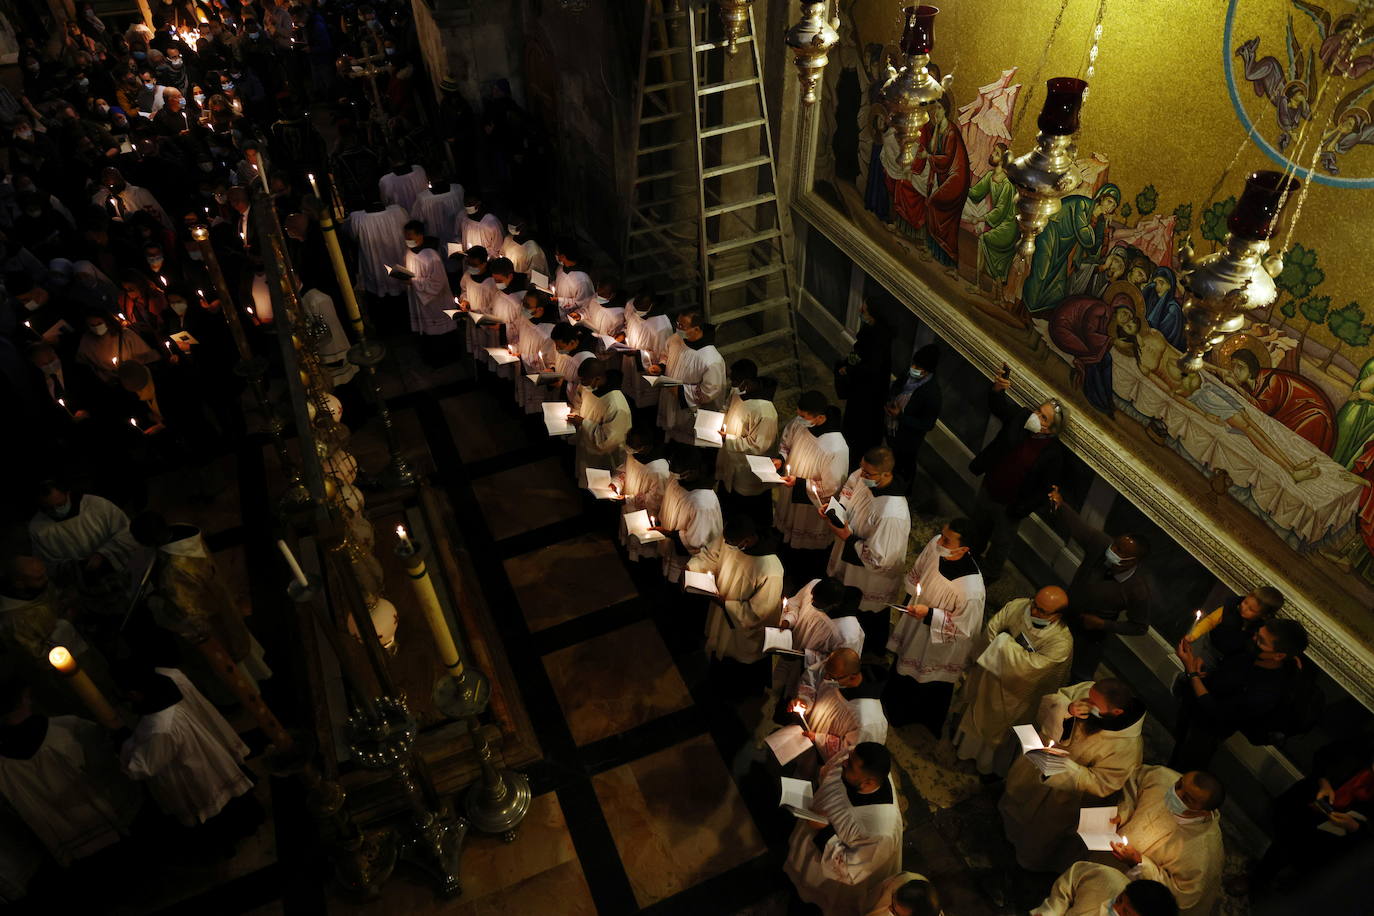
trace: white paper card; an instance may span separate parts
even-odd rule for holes
[[[799,725],[793,724],[782,727],[765,737],[765,742],[772,751],[779,764],[786,765],[806,751],[814,746],[812,742],[806,738],[802,729]]]
[[[714,596],[718,595],[714,573],[710,572],[698,572],[687,570],[683,572],[683,582],[685,591]]]
[[[773,651],[794,652],[793,636],[792,631],[773,627],[764,627],[764,641],[763,652]]]
[[[554,436],[574,435],[578,430],[567,419],[571,411],[568,402],[547,402],[542,405],[544,421],[549,435]]]
[[[749,468],[760,481],[769,484],[780,484],[784,482],[775,469],[772,459],[766,456],[750,455],[746,457]]]
[[[682,381],[661,375],[657,376],[644,375],[643,378],[651,387],[680,387],[684,384]]]
[[[498,366],[520,362],[520,357],[511,353],[507,348],[501,347],[488,347],[484,350]]]
[[[451,242],[446,245],[447,251],[447,256],[451,257],[457,255],[464,253],[465,250],[461,242]]]
[[[616,500],[621,498],[612,485],[611,474],[609,470],[594,468],[587,468],[585,472],[587,479],[587,489],[598,499]]]
[[[549,278],[540,272],[531,270],[529,274],[530,283],[536,288],[548,292],[553,292],[549,284]]]
[[[526,377],[531,383],[537,384],[560,380],[564,378],[561,372],[547,371],[535,374],[527,374]]]
[[[651,525],[647,510],[642,509],[625,515],[624,519],[628,533],[635,537],[639,542],[644,543],[665,540],[665,535],[660,532],[651,530]]]
[[[695,423],[696,446],[722,447],[723,443],[723,438],[720,431],[724,425],[724,413],[705,409],[698,409]]]
[[[781,777],[781,791],[780,806],[789,811],[795,816],[804,819],[823,824],[827,824],[829,820],[822,815],[810,810],[813,792],[810,781]]]
[[[1107,806],[1081,809],[1077,832],[1089,851],[1110,851],[1112,843],[1122,841],[1115,828],[1109,821],[1117,815],[1118,806]]]
[[[451,319],[456,320],[456,316],[459,315],[461,310],[457,309],[446,309],[442,311]]]
[[[1045,746],[1035,726],[1027,724],[1012,726],[1012,731],[1020,743],[1023,754],[1033,750],[1044,748]]]

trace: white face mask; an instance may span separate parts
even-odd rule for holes
[[[473,215],[477,213],[479,208],[473,205],[468,205],[464,208],[467,215]]]
[[[1032,615],[1029,618],[1030,625],[1037,629],[1042,629],[1050,625],[1053,621],[1036,617]]]
[[[187,303],[183,301],[174,300],[169,303],[172,311],[179,316],[184,315],[187,310]]]
[[[1038,413],[1031,413],[1028,417],[1024,424],[1024,428],[1033,434],[1037,434],[1042,432],[1043,424]]]
[[[596,303],[603,305],[607,304],[610,300],[607,298],[599,295],[595,297]]]
[[[863,485],[868,488],[873,489],[878,488],[878,481],[870,478],[861,478]]]
[[[504,291],[508,288],[509,284],[507,282],[503,282],[497,281],[495,284],[498,290]]]
[[[467,273],[472,276],[476,276],[481,273],[481,269],[476,267],[467,267]]]
[[[414,249],[419,248],[420,242],[415,240],[405,239],[405,245],[410,249]]]
[[[204,106],[207,97],[203,94],[195,94],[193,98],[195,102],[198,106]]]
[[[918,380],[924,377],[926,373],[925,370],[913,367],[914,368],[909,369],[909,376],[913,379]]]
[[[1112,569],[1120,568],[1123,559],[1112,549],[1109,547],[1105,550],[1104,559],[1107,566]]]
[[[937,545],[936,549],[939,557],[943,559],[948,559],[952,557],[954,553],[954,549],[945,547],[941,545]]]
[[[108,334],[109,329],[108,325],[102,324],[91,327],[91,332],[97,336],[102,337]]]
[[[676,329],[675,332],[676,336],[686,341],[688,332],[686,329]],[[809,422],[807,425],[810,426]]]
[[[804,427],[809,429],[815,426],[815,420],[809,420],[799,415],[797,419],[800,424]]]

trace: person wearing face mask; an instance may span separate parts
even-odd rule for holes
[[[967,543],[973,527],[968,519],[957,518],[950,521],[925,546],[906,574],[903,586],[905,592],[904,609],[885,647],[896,656],[893,675],[887,684],[889,707],[897,711],[893,720],[921,722],[936,738],[941,735],[955,684],[969,663],[974,641],[983,624],[986,593],[981,571]]]
[[[934,375],[941,355],[937,344],[930,344],[917,349],[912,356],[907,374],[895,380],[888,391],[885,407],[885,443],[892,449],[896,462],[895,472],[907,483],[909,493],[915,481],[920,449],[927,433],[936,426],[942,407],[942,393]]]
[[[112,167],[106,167],[101,174],[101,186],[92,197],[92,202],[103,209],[112,220],[118,222],[127,222],[134,214],[145,211],[151,214],[166,228],[171,229],[173,224],[167,214],[153,194],[144,188],[128,183],[120,171]]]
[[[1002,373],[995,379],[988,396],[989,412],[1002,423],[999,431],[968,465],[972,473],[983,476],[971,517],[977,529],[970,542],[975,554],[981,558],[985,577],[989,583],[999,580],[1013,540],[1022,520],[1033,511],[1045,504],[1047,492],[1062,476],[1066,452],[1057,436],[1064,423],[1064,407],[1056,400],[1046,401],[1034,409],[1019,407],[1010,400],[1006,392],[1011,386],[1010,369],[1004,364]]]
[[[618,379],[611,379],[603,360],[592,358],[582,361],[578,368],[579,393],[568,419],[577,429],[575,444],[575,475],[579,486],[586,488],[588,467],[612,471],[622,464],[626,437],[632,425],[631,411],[623,395],[616,386]]]
[[[636,425],[627,433],[624,462],[613,477],[613,484],[622,498],[621,520],[618,527],[618,539],[632,561],[660,557],[658,543],[643,544],[629,533],[623,517],[643,509],[655,520],[661,515],[662,500],[670,479],[670,467],[654,426]]]
[[[529,281],[525,275],[517,273],[509,260],[498,256],[487,263],[495,289],[489,299],[492,317],[502,323],[498,331],[507,346],[519,355],[519,342],[525,316],[524,301]],[[482,356],[488,369],[501,378],[516,378],[518,363],[498,364],[490,350],[483,350]]]
[[[622,370],[625,376],[624,389],[637,408],[657,407],[660,399],[660,390],[643,378],[646,368],[666,359],[667,340],[673,335],[675,328],[672,320],[663,312],[661,302],[652,292],[641,292],[627,303],[622,343],[633,352],[626,352],[622,358]]]
[[[860,304],[859,315],[860,323],[853,348],[846,358],[836,363],[834,369],[835,388],[838,398],[845,403],[842,429],[854,456],[860,455],[883,441],[884,417],[883,406],[891,377],[892,363],[891,352],[892,332],[881,316],[881,311],[876,301],[868,296]]]
[[[1120,790],[1142,759],[1142,725],[1146,709],[1125,683],[1113,678],[1070,685],[1041,698],[1034,722],[1042,742],[1054,741],[1054,747],[1022,753],[1011,766],[999,807],[1006,835],[1015,848],[1018,865],[1030,871],[1059,871],[1082,851],[1082,841],[1076,832],[1081,808],[1094,805]]]
[[[150,347],[141,337],[130,328],[121,326],[113,317],[103,313],[92,313],[85,318],[85,330],[78,343],[76,361],[90,369],[102,383],[113,388],[119,384],[118,365],[130,361],[146,365],[160,361],[161,355]]]
[[[5,574],[0,579],[0,644],[5,650],[7,659],[12,659],[33,673],[41,672],[53,645],[64,644],[69,635],[75,635],[74,627],[58,615],[58,595],[49,581],[46,564],[35,556],[16,555],[7,560]]]
[[[494,318],[496,299],[502,295],[490,273],[488,251],[480,245],[465,250],[462,259],[464,272],[461,278],[458,293],[458,308],[465,312]],[[467,349],[474,358],[482,358],[485,348],[501,346],[501,329],[500,324],[479,320],[471,322],[466,331]]]
[[[447,364],[457,355],[450,351],[459,327],[444,311],[453,307],[453,297],[441,257],[436,248],[424,244],[424,225],[412,221],[406,225],[404,233],[407,250],[402,266],[412,275],[401,280],[406,287],[411,331],[420,335],[420,351],[429,366],[437,368]]]
[[[596,357],[593,340],[586,331],[560,321],[549,332],[554,349],[554,356],[552,372],[560,378],[546,380],[547,400],[566,400],[570,405],[576,403],[580,392],[580,367],[583,362]]]
[[[784,428],[779,441],[779,457],[773,462],[787,489],[775,503],[774,523],[792,552],[787,563],[789,571],[802,577],[820,574],[826,558],[820,551],[829,551],[834,540],[830,527],[817,511],[838,491],[848,473],[849,450],[836,421],[838,412],[820,391],[806,391],[798,399],[796,416]]]
[[[731,511],[748,515],[761,525],[771,525],[772,490],[750,470],[748,456],[763,456],[772,453],[778,437],[777,409],[765,395],[769,387],[765,380],[759,379],[757,367],[753,360],[743,359],[730,364],[729,373],[731,391],[726,405],[721,447],[716,458],[716,476],[721,485],[723,500]]]
[[[128,565],[139,548],[129,531],[129,518],[117,505],[99,496],[76,491],[62,481],[48,479],[39,483],[35,489],[38,510],[29,521],[28,530],[35,554],[46,566],[51,576],[60,584],[74,584],[85,595],[123,596],[128,590]]]
[[[1214,911],[1221,889],[1224,859],[1219,810],[1226,797],[1225,786],[1213,775],[1204,771],[1192,771],[1182,774],[1163,766],[1141,766],[1127,779],[1113,824],[1118,835],[1126,838],[1126,842],[1113,842],[1110,852],[1089,853],[1089,859],[1123,870],[1128,877],[1158,881],[1170,890],[1183,916],[1206,916]]]
[[[454,234],[465,250],[480,246],[488,252],[500,252],[504,244],[505,236],[503,225],[498,217],[487,210],[481,194],[471,190],[467,192],[462,211],[457,217],[457,222]]]
[[[753,519],[746,515],[734,515],[723,527],[723,544],[718,567],[715,571],[718,596],[710,599],[705,630],[705,646],[708,657],[715,660],[729,659],[748,665],[763,660],[764,627],[777,625],[780,619],[783,588],[783,568],[771,537],[761,537]]]
[[[1075,681],[1091,678],[1102,659],[1110,635],[1135,636],[1144,634],[1149,629],[1152,586],[1148,574],[1140,568],[1150,553],[1150,541],[1140,533],[1122,533],[1114,537],[1088,524],[1064,499],[1057,486],[1051,486],[1048,493],[1053,519],[1065,533],[1083,548],[1083,559],[1075,572],[1068,588],[1072,616],[1069,620],[1075,643],[1072,672]]]
[[[1027,720],[1037,698],[1061,684],[1067,673],[1073,649],[1073,639],[1062,620],[1069,596],[1058,586],[1045,586],[1029,598],[1012,599],[987,623],[971,655],[977,660],[960,692],[959,703],[965,708],[954,732],[953,744],[960,759],[973,760],[983,776],[1001,776],[1009,769],[1015,744],[1009,728]]]
[[[1090,862],[1077,862],[1056,879],[1047,898],[1031,912],[1031,916],[1178,916],[1179,908],[1168,888],[1156,881],[1145,879],[1131,880],[1114,868]]]
[[[667,340],[664,361],[646,369],[648,375],[669,377],[681,383],[675,390],[661,395],[658,406],[658,422],[668,440],[691,444],[696,442],[695,426],[697,409],[722,410],[728,394],[727,373],[724,358],[714,344],[714,326],[706,324],[701,310],[693,309],[680,313],[676,320],[677,334]]]
[[[592,300],[581,307],[569,313],[568,317],[570,321],[579,322],[601,338],[613,338],[624,335],[624,301],[616,302],[619,298],[615,280],[604,277],[597,285],[595,295]]]
[[[518,270],[525,273],[536,271],[548,277],[549,273],[547,257],[541,245],[529,235],[526,220],[513,217],[506,225],[507,236],[502,247],[502,254],[513,262]]]
[[[555,255],[556,267],[555,275],[552,279],[553,293],[563,314],[579,310],[595,298],[595,287],[589,275],[581,266],[579,252],[570,240],[559,241]]]
[[[802,725],[816,750],[816,760],[823,764],[846,754],[858,743],[868,741],[884,744],[887,736],[888,723],[878,696],[881,688],[864,677],[859,653],[851,647],[839,647],[804,670],[795,691],[795,697],[785,696],[782,705],[783,717],[788,723]],[[803,758],[793,770],[798,776],[814,774],[813,762]],[[800,716],[792,709],[800,703],[805,712]]]
[[[665,535],[666,541],[659,542],[665,578],[676,584],[685,568],[697,572],[715,571],[719,566],[723,534],[723,520],[720,505],[710,476],[703,471],[700,450],[673,442],[669,450],[670,479],[664,491],[660,516],[654,529]]]
[[[1191,644],[1193,651],[1203,656],[1204,662],[1212,665],[1224,658],[1248,652],[1255,634],[1264,623],[1278,615],[1286,601],[1282,592],[1271,586],[1261,586],[1242,596],[1234,596],[1209,614],[1198,619],[1182,641]]]
[[[508,328],[508,340],[522,360],[515,379],[515,399],[526,414],[538,414],[549,393],[549,387],[537,383],[538,374],[552,371],[557,361],[558,351],[551,337],[553,330],[560,325],[557,308],[546,294],[533,289],[526,289],[522,298],[522,312]],[[529,375],[536,375],[536,380],[532,381]]]
[[[836,497],[847,516],[841,523],[819,508],[835,538],[826,573],[862,591],[859,610],[867,612],[860,617],[867,639],[877,646],[887,642],[890,617],[889,608],[900,585],[910,530],[910,516],[905,494],[905,482],[893,475],[894,459],[889,449],[878,445],[865,453],[858,469],[849,475]]]
[[[447,245],[459,241],[458,219],[464,208],[464,190],[461,185],[437,178],[418,190],[408,209],[412,219],[423,222],[438,240],[440,255],[449,262]]]

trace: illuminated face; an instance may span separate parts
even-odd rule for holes
[[[1118,280],[1124,275],[1126,267],[1124,259],[1117,255],[1111,255],[1107,259],[1104,265],[1104,272],[1108,279],[1112,281]]]
[[[1242,618],[1246,620],[1254,620],[1262,615],[1262,607],[1259,601],[1252,595],[1247,595],[1242,600],[1239,606],[1239,612]]]
[[[1152,284],[1157,293],[1161,296],[1165,295],[1169,290],[1170,284],[1166,278],[1161,276],[1153,278]]]
[[[1128,336],[1136,334],[1139,330],[1139,323],[1133,311],[1129,308],[1116,308],[1115,315],[1118,329]]]
[[[947,525],[945,525],[942,530],[939,542],[939,546],[948,550],[956,550],[962,546],[962,540],[960,535]]]

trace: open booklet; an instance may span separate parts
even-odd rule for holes
[[[462,255],[465,251],[465,249],[461,242],[449,242],[446,246],[446,251],[447,257],[452,257]]]
[[[685,591],[693,593],[715,596],[719,595],[714,574],[710,571],[704,572],[698,572],[687,570],[683,572],[683,583]]]
[[[545,384],[565,379],[563,373],[550,370],[537,373],[532,373],[526,374],[526,378],[532,383],[537,384]]]
[[[487,347],[483,349],[493,360],[498,366],[511,364],[520,362],[520,358],[518,355],[511,353],[509,349],[505,347]]]
[[[503,323],[500,320],[490,315],[479,312],[469,310],[463,313],[475,325],[498,325]]]
[[[1035,765],[1043,775],[1048,776],[1064,771],[1067,767],[1067,751],[1055,747],[1052,740],[1048,746],[1044,744],[1036,727],[1032,725],[1016,725],[1011,728],[1021,747],[1022,754]]]
[[[792,655],[804,658],[805,652],[794,648],[793,635],[791,630],[765,626],[763,651],[786,655]]]
[[[399,265],[386,265],[389,277],[393,279],[405,280],[406,279],[413,279],[416,274]]]
[[[617,500],[624,498],[616,490],[613,485],[610,471],[596,468],[587,468],[585,472],[587,480],[586,489],[598,499]]]
[[[648,375],[644,375],[643,378],[651,387],[680,387],[684,384],[682,381],[666,376],[661,375],[657,376]]]
[[[779,764],[786,765],[814,746],[812,742],[805,737],[805,733],[799,725],[791,724],[777,729],[765,738],[765,742],[772,752]]]
[[[1117,816],[1118,806],[1081,808],[1077,832],[1089,851],[1109,851],[1114,842],[1124,842],[1124,838],[1118,835],[1115,826],[1110,823],[1111,819]]]
[[[721,431],[724,425],[725,416],[723,412],[704,409],[698,409],[695,421],[695,446],[700,447],[713,447],[718,448],[723,446],[723,438]]]
[[[799,818],[821,824],[829,824],[828,818],[812,809],[813,791],[810,781],[782,777],[780,806]]]
[[[571,411],[570,405],[565,402],[547,402],[542,404],[544,420],[549,436],[561,436],[572,435],[577,432],[577,428],[567,421]]]
[[[628,533],[633,536],[641,543],[646,543],[664,540],[666,536],[660,532],[652,530],[653,524],[646,510],[641,509],[625,515],[624,520]]]
[[[547,276],[538,271],[531,270],[529,274],[530,288],[536,289],[546,293],[552,294],[553,288],[550,284]]]
[[[835,527],[846,527],[848,518],[846,509],[837,497],[832,496],[825,505],[824,512],[826,516]]]
[[[749,455],[746,459],[751,472],[761,481],[767,484],[784,484],[783,478],[778,473],[773,464],[773,459],[767,456]]]

